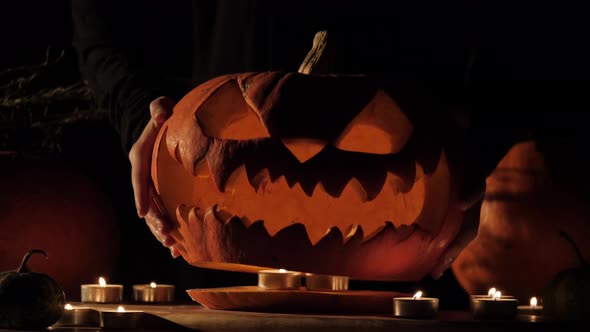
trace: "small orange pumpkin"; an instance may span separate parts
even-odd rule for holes
[[[180,101],[159,133],[153,153],[152,176],[163,212],[169,216],[174,225],[172,233],[185,260],[193,265],[218,269],[253,272],[263,268],[282,268],[306,272],[348,276],[359,279],[384,280],[418,280],[430,272],[443,251],[459,231],[462,221],[457,195],[459,188],[450,159],[449,140],[443,131],[420,132],[390,94],[365,76],[305,75],[300,73],[262,72],[219,76],[195,88]]]

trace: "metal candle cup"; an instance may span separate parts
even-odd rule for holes
[[[503,296],[501,292],[496,290],[495,288],[491,288],[488,292],[488,296],[471,296],[471,308],[475,318],[478,319],[511,319],[515,317],[517,313],[518,300],[511,296]]]
[[[517,306],[518,314],[525,315],[542,315],[543,307],[543,306],[538,304],[538,301],[536,297],[532,297],[530,300],[530,304],[527,306]]]
[[[297,289],[301,287],[301,273],[282,269],[278,270],[262,270],[258,272],[258,287],[266,289]]]
[[[121,303],[123,296],[123,285],[111,284],[106,284],[103,278],[99,278],[99,284],[87,284],[81,285],[81,301],[85,303]]]
[[[395,317],[416,318],[435,318],[438,312],[438,305],[439,303],[438,298],[430,298],[422,297],[422,292],[418,292],[412,297],[399,297],[393,298],[393,313]]]
[[[58,326],[95,327],[100,327],[100,315],[99,311],[93,309],[87,308],[77,308],[70,305],[66,305],[65,309],[62,315],[58,321],[53,325]]]
[[[534,307],[530,306],[518,306],[517,308],[518,314],[525,315],[542,315],[543,310],[543,306],[541,305],[539,305]]]
[[[517,307],[518,301],[514,298],[495,298],[483,297],[481,298],[476,298],[472,299],[472,308],[475,319],[511,319],[515,317],[517,313]]]
[[[305,282],[307,290],[328,290],[335,291],[344,290],[348,290],[349,282],[349,277],[343,276],[337,276],[305,273]]]
[[[475,301],[479,299],[493,299],[493,297],[492,296],[484,295],[472,295],[470,298],[470,307],[473,313],[474,311],[475,313],[474,305]],[[503,300],[506,299],[514,299],[514,296],[506,295],[502,295],[498,298]]]
[[[174,298],[175,286],[173,285],[150,283],[151,284],[139,285],[133,285],[133,295],[134,301],[138,302],[155,303],[160,303],[173,302]]]
[[[100,327],[107,329],[136,329],[138,326],[138,322],[141,318],[144,313],[141,311],[129,311],[125,310],[122,306],[118,306],[120,307],[115,311],[100,311]]]

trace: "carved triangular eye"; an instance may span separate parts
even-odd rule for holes
[[[200,106],[195,114],[196,119],[201,129],[206,136],[223,139],[242,140],[261,138],[266,138],[270,136],[258,113],[251,108],[246,102],[238,85],[235,80],[231,80],[219,88]]]
[[[297,158],[301,164],[310,159],[321,151],[328,144],[322,140],[299,138],[283,138],[282,141],[283,143],[296,158]]]
[[[337,138],[334,144],[337,148],[346,151],[379,154],[390,154],[400,152],[409,139],[413,131],[412,124],[393,99],[383,91],[379,90],[375,96],[344,130],[341,135]]]

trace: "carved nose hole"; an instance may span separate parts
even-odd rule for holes
[[[321,140],[304,138],[283,138],[282,141],[289,151],[298,159],[300,163],[303,163],[310,159],[317,154],[322,151],[327,144],[327,142]]]

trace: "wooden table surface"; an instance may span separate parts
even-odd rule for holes
[[[518,315],[514,320],[500,321],[482,321],[474,320],[469,312],[441,311],[436,319],[426,320],[393,318],[393,315],[357,316],[322,315],[312,314],[288,314],[211,310],[197,304],[193,305],[142,305],[124,304],[125,309],[129,311],[141,311],[131,316],[129,312],[124,314],[132,321],[133,327],[110,326],[101,328],[100,326],[70,327],[55,325],[49,328],[50,331],[63,332],[85,331],[83,332],[104,331],[143,330],[174,331],[278,331],[282,332],[295,331],[447,331],[499,331],[503,332],[516,331],[557,331],[561,332],[578,330],[590,331],[590,321],[578,322],[557,321],[545,319],[541,316]],[[117,305],[102,305],[72,304],[76,307],[83,307],[95,309],[99,311],[117,311]]]

